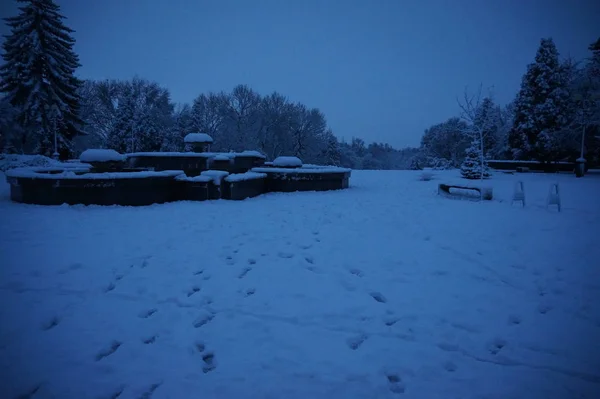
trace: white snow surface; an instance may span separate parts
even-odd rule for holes
[[[231,174],[224,179],[228,182],[233,182],[251,180],[259,179],[263,179],[267,177],[267,174],[263,173],[249,172],[244,172],[246,173]]]
[[[251,171],[259,173],[265,173],[269,172],[280,173],[290,173],[294,174],[298,173],[303,174],[328,173],[344,173],[353,171],[350,169],[332,166],[333,167],[326,167],[316,168],[312,167],[306,168],[303,167],[299,168],[288,168],[266,167],[260,167],[252,168]]]
[[[87,168],[77,168],[73,167],[65,170],[62,168],[51,167],[47,168],[20,168],[12,169],[6,172],[6,177],[45,179],[63,179],[67,180],[86,179],[124,179],[177,176],[184,173],[182,170],[152,171],[126,172],[86,173],[91,169]],[[50,172],[60,172],[58,173],[48,173]],[[76,174],[76,172],[82,173],[84,174]]]
[[[126,155],[121,154],[114,150],[110,149],[87,149],[80,154],[79,160],[84,163],[98,162],[119,161],[123,161],[127,159]]]
[[[225,171],[215,170],[207,170],[201,172],[201,176],[205,176],[210,177],[213,181],[215,185],[220,185],[223,178],[224,178],[229,175],[229,172]]]
[[[211,143],[213,142],[213,138],[209,135],[205,133],[188,133],[184,138],[184,142],[187,143]]]
[[[282,156],[275,158],[273,161],[273,166],[278,167],[298,167],[302,166],[302,162],[298,157],[288,156]]]
[[[488,183],[494,187],[495,200],[482,202],[452,200],[436,195],[438,182],[458,176],[458,171],[436,171],[437,181],[418,181],[419,171],[354,171],[350,189],[326,192],[274,193],[238,202],[227,201],[183,202],[144,207],[36,206],[9,202],[9,186],[0,178],[0,390],[2,397],[61,398],[143,398],[291,398],[532,399],[598,398],[600,386],[600,281],[598,234],[600,175],[591,173],[578,180],[571,174],[496,174]],[[544,206],[550,183],[560,182],[563,212]],[[510,204],[516,180],[524,181],[528,206]]]

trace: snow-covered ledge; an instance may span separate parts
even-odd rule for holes
[[[213,138],[209,135],[205,133],[189,133],[184,137],[184,141],[186,148],[186,150],[196,152],[210,152],[210,146],[213,142]]]

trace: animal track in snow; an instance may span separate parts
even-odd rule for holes
[[[374,300],[380,303],[386,303],[387,301],[387,300],[381,293],[377,292],[371,292],[370,295]]]
[[[200,287],[196,286],[192,286],[190,290],[188,290],[187,297],[190,297],[196,293],[200,291]]]
[[[157,311],[157,309],[156,308],[153,308],[149,309],[140,313],[139,316],[141,318],[148,318],[155,314]]]
[[[59,324],[60,320],[58,317],[55,316],[53,317],[42,325],[42,330],[47,331],[55,327]]]
[[[257,263],[256,259],[250,258],[247,260],[247,263],[250,265],[255,265]]]
[[[110,346],[104,349],[97,353],[96,357],[96,361],[99,361],[111,355],[117,351],[117,349],[123,344],[120,342],[116,340],[112,342]]]
[[[314,258],[311,256],[305,256],[304,258],[306,262],[310,264],[314,264],[315,262]]]
[[[285,252],[279,252],[278,255],[281,258],[286,259],[290,259],[294,257],[294,255],[293,253]]]
[[[204,273],[204,270],[199,270],[193,273],[193,274],[197,276],[198,275],[200,275]]]
[[[254,295],[256,291],[255,288],[250,288],[245,291],[245,296],[248,297]]]

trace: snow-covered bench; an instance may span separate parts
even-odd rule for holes
[[[459,198],[472,199],[477,200],[482,198],[484,200],[492,200],[493,196],[492,188],[486,187],[469,186],[461,185],[439,184],[438,189],[438,194],[454,198]]]

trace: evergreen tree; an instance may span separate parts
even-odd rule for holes
[[[0,67],[0,91],[4,92],[18,113],[17,119],[20,125],[36,135],[36,152],[48,155],[54,153],[54,134],[56,133],[58,149],[62,157],[68,157],[71,151],[71,140],[81,132],[80,128],[78,88],[81,82],[74,76],[75,70],[80,66],[78,57],[72,49],[75,42],[71,35],[74,31],[63,24],[64,16],[60,14],[60,8],[51,0],[16,0],[22,5],[20,15],[4,19],[12,30],[3,44],[5,64]]]
[[[549,161],[555,156],[557,133],[568,124],[568,107],[567,72],[565,67],[559,62],[559,54],[552,39],[542,39],[535,58],[535,62],[529,65],[522,81],[520,90],[515,101],[515,115],[512,129],[509,134],[509,145],[515,157],[520,159],[533,158],[543,161]]]
[[[462,176],[468,179],[481,179],[482,170],[483,172],[483,177],[488,178],[491,176],[489,170],[486,157],[483,157],[481,151],[481,143],[479,137],[474,135],[470,146],[465,150],[466,156],[461,166],[461,172]],[[483,166],[482,163],[482,158],[483,158]]]

